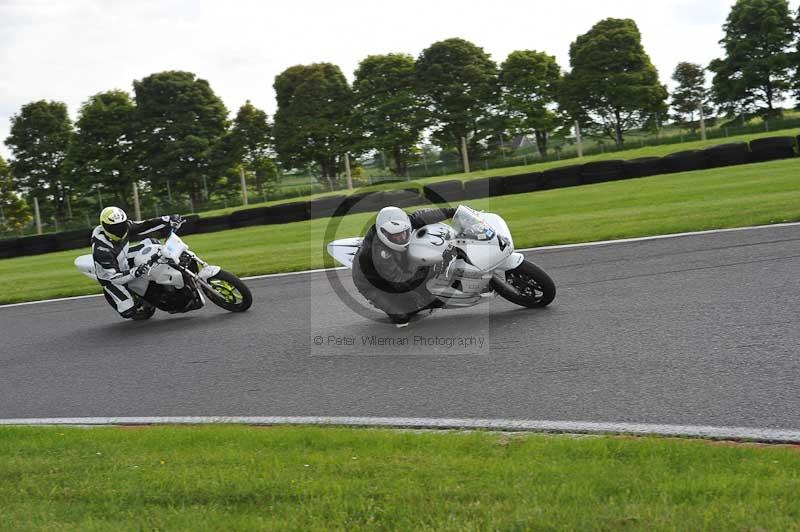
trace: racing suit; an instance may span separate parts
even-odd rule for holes
[[[375,224],[368,231],[354,258],[352,272],[354,283],[359,292],[377,308],[387,313],[392,320],[398,323],[406,322],[410,316],[424,309],[438,307],[439,300],[427,290],[426,283],[433,274],[433,267],[421,267],[410,263],[406,252],[391,250],[378,238]],[[412,231],[427,225],[437,223],[453,217],[456,209],[452,208],[431,208],[417,211],[409,215]]]
[[[143,247],[143,243],[131,246],[129,241],[138,241],[150,237],[162,237],[167,235],[170,224],[170,216],[164,216],[143,221],[132,222],[126,237],[120,240],[113,240],[106,232],[101,225],[96,227],[92,234],[92,253],[95,265],[95,272],[98,280],[103,289],[104,295],[109,304],[124,318],[131,318],[138,310],[135,299],[126,286],[134,277],[129,258]]]

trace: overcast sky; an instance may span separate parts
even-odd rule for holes
[[[720,54],[721,27],[734,0],[557,0],[453,1],[449,0],[357,1],[285,1],[77,0],[0,0],[0,141],[8,136],[9,118],[28,102],[42,99],[66,101],[73,120],[81,103],[94,93],[111,89],[132,90],[132,81],[161,70],[188,70],[207,80],[232,113],[248,98],[271,115],[276,110],[272,85],[275,75],[291,65],[325,61],[338,64],[350,80],[359,60],[370,54],[405,52],[415,56],[434,41],[459,36],[480,45],[499,63],[514,49],[537,49],[555,55],[563,68],[568,68],[569,43],[603,17],[622,17],[635,19],[643,36],[644,45],[665,83],[677,62],[684,60],[705,64]],[[0,152],[7,159],[9,152],[2,144]],[[795,10],[800,0],[791,0]]]

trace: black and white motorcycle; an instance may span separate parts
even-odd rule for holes
[[[476,211],[462,204],[457,210],[450,224],[442,223],[430,224],[418,229],[412,233],[407,253],[410,261],[421,266],[440,265],[448,257],[446,266],[439,268],[436,275],[427,281],[426,288],[443,303],[443,308],[460,308],[474,306],[499,295],[511,302],[524,307],[539,308],[549,305],[556,297],[556,285],[547,273],[514,249],[513,239],[505,221],[497,214]],[[333,241],[327,245],[327,253],[338,262],[351,269],[355,255],[363,239],[357,237]]]
[[[235,275],[200,259],[173,230],[163,244],[154,239],[147,239],[142,248],[129,256],[129,263],[132,269],[144,264],[151,266],[148,274],[130,281],[127,285],[128,289],[139,298],[139,310],[131,319],[146,320],[153,316],[157,309],[171,313],[184,312],[201,308],[205,305],[204,293],[215,305],[232,312],[243,312],[250,308],[253,300],[249,288]],[[80,272],[93,279],[97,279],[92,255],[81,255],[75,261],[75,265]]]

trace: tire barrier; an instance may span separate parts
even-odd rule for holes
[[[531,192],[541,190],[662,174],[728,166],[794,157],[800,137],[779,136],[756,139],[746,143],[729,143],[698,150],[681,151],[661,158],[647,157],[629,160],[599,161],[550,169],[546,171],[471,180],[463,183],[459,180],[449,180],[423,186],[424,199],[415,188],[364,193],[348,196],[340,195],[323,197],[310,201],[300,201],[242,210],[224,216],[202,217],[195,215],[188,216],[180,234],[207,233],[254,225],[280,224],[358,212],[372,212],[389,205],[405,208],[419,205],[427,201],[433,203],[456,203],[462,200]],[[84,248],[89,245],[91,229],[0,240],[0,259],[58,251]]]
[[[19,238],[0,240],[0,259],[5,258],[10,258],[22,255],[22,251]]]
[[[358,194],[354,194],[347,196],[344,202],[345,214],[352,214],[368,212],[375,212],[379,210],[383,207],[383,195],[382,191],[373,191],[373,192]]]
[[[607,161],[599,161],[587,163],[580,166],[581,184],[590,184],[616,180],[622,179],[623,160],[609,160]]]
[[[230,216],[216,216],[212,217],[202,217],[198,219],[196,223],[195,232],[200,234],[205,233],[221,231],[231,229]]]
[[[57,238],[55,234],[45,234],[47,235],[42,235],[23,237],[19,239],[21,248],[24,252],[25,255],[32,255],[53,252],[58,250]]]
[[[532,173],[521,174],[510,176],[502,177],[500,185],[503,194],[518,194],[536,191],[544,188],[544,179],[541,172],[534,172]]]
[[[340,213],[342,212],[341,207],[346,197],[343,195],[337,195],[333,196],[328,196],[316,199],[309,202],[310,219],[334,216],[334,214],[338,209]]]
[[[474,199],[499,196],[505,194],[504,187],[504,182],[502,177],[489,177],[468,181],[464,183],[464,199]]]
[[[739,143],[731,143],[718,145],[707,148],[704,151],[710,167],[714,168],[751,163],[752,158],[748,144],[744,142]]]
[[[230,224],[232,228],[238,228],[261,224],[266,217],[268,207],[261,207],[259,208],[252,208],[236,211],[235,211],[229,215]]]
[[[780,137],[770,137],[757,139],[750,141],[750,147],[753,162],[761,162],[794,157],[795,137],[782,136]]]
[[[544,182],[543,189],[549,189],[575,186],[581,184],[581,167],[576,165],[560,167],[542,171],[542,178]]]
[[[665,156],[661,158],[661,173],[664,174],[700,170],[709,168],[709,163],[706,154],[703,150],[689,150],[673,153]]]
[[[433,204],[452,203],[460,201],[464,199],[464,190],[462,181],[458,180],[448,180],[423,186],[423,194],[425,198]]]
[[[200,218],[197,214],[192,214],[184,217],[184,222],[180,230],[180,234],[185,235],[196,233],[197,224]]]
[[[644,157],[623,161],[622,169],[622,179],[627,179],[645,177],[657,175],[661,172],[660,161],[660,157]]]
[[[274,205],[266,208],[263,224],[278,224],[305,221],[310,219],[310,202],[304,201],[299,202],[293,202]]]
[[[464,199],[468,200],[488,197],[492,195],[490,192],[490,178],[483,178],[464,182]]]
[[[383,191],[382,199],[382,207],[389,206],[396,206],[402,208],[418,205],[424,200],[417,189],[404,189],[400,190]]]
[[[62,251],[87,247],[91,246],[91,239],[92,231],[88,229],[81,229],[58,233],[54,235],[56,238],[56,245],[58,250]]]

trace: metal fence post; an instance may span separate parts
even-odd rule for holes
[[[703,104],[704,103],[700,102],[699,107],[699,116],[701,135],[701,141],[707,141],[706,135],[705,118],[704,120]]]
[[[142,220],[138,190],[137,184],[134,180],[133,185],[133,193],[134,209],[134,213],[136,220]]]
[[[42,226],[38,198],[34,196],[34,207],[36,227],[38,236],[42,234]]]
[[[463,168],[465,173],[470,173],[469,159],[467,150],[467,146],[466,137],[461,136],[462,156],[462,160]]]
[[[350,165],[349,154],[345,152],[344,156],[345,168],[347,183],[348,191],[353,189],[352,177]]]
[[[244,170],[243,166],[240,166],[240,176],[242,191],[243,206],[248,206],[248,196],[247,187]]]

